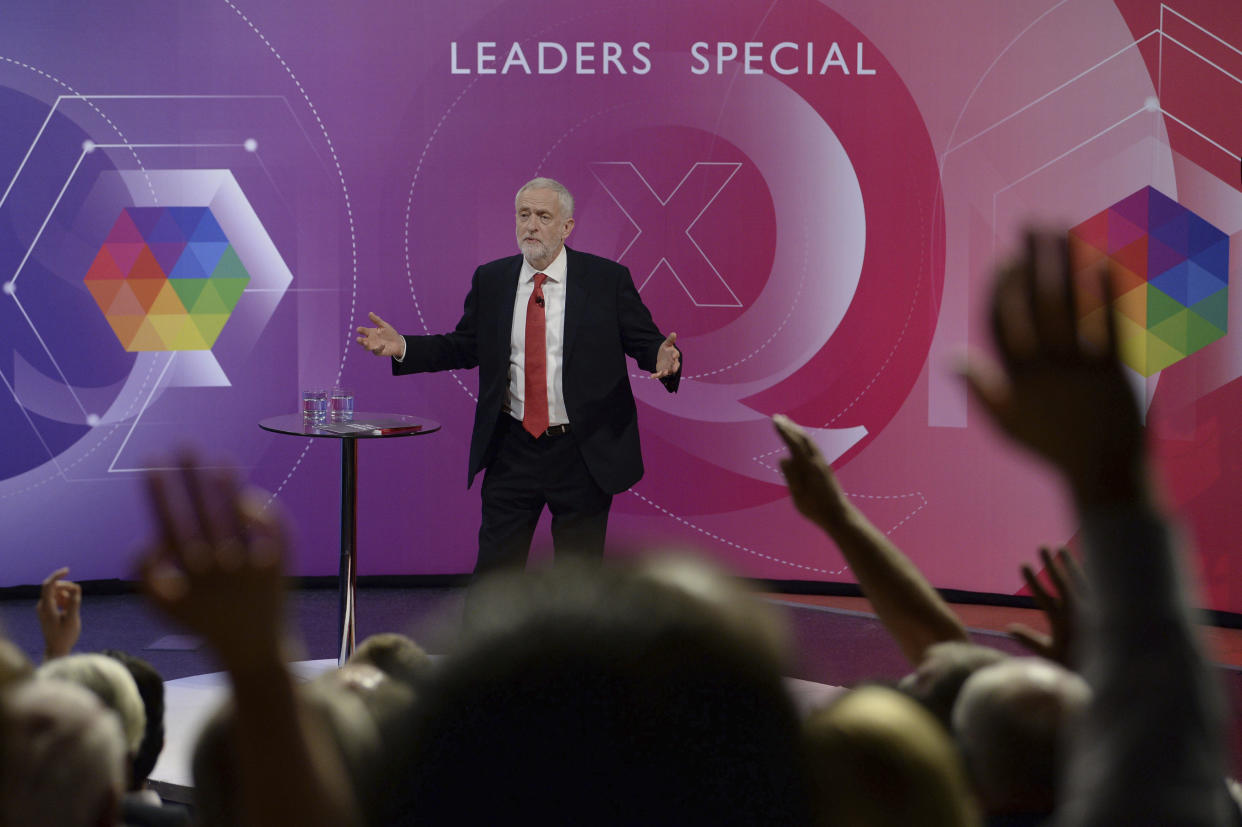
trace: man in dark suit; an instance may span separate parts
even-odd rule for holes
[[[376,327],[359,327],[357,341],[373,354],[393,358],[393,375],[479,367],[479,394],[469,456],[468,483],[485,467],[477,571],[525,562],[536,522],[545,504],[551,512],[555,549],[602,555],[611,496],[632,486],[643,474],[635,405],[624,360],[627,355],[675,393],[682,368],[675,333],[665,338],[656,327],[626,268],[606,259],[568,249],[563,243],[574,226],[572,196],[562,185],[544,177],[525,183],[515,197],[517,238],[521,254],[477,267],[460,321],[450,334],[405,337],[373,313],[369,315]]]

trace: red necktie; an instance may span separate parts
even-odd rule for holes
[[[549,416],[547,399],[546,352],[546,332],[544,300],[542,286],[547,277],[543,272],[534,275],[534,289],[527,305],[525,333],[524,406],[522,425],[535,438],[540,437],[549,427]]]

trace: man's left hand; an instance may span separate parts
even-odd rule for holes
[[[655,372],[649,375],[654,379],[661,379],[675,375],[681,370],[681,363],[680,352],[675,345],[677,334],[671,332],[661,345],[658,352]]]

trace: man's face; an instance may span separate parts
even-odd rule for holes
[[[530,189],[523,192],[517,200],[516,221],[516,236],[521,252],[529,263],[538,270],[549,266],[559,253],[574,224],[574,219],[563,217],[558,196],[555,191],[548,189]]]

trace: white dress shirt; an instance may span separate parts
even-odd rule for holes
[[[543,285],[547,357],[546,366],[549,426],[569,423],[563,392],[564,327],[567,274],[567,258],[564,246],[548,267],[539,271],[524,259],[520,270],[511,328],[511,340],[509,382],[505,406],[513,417],[521,421],[524,409],[525,377],[524,363],[525,347],[525,330],[527,306],[534,289],[534,275],[542,271],[547,277]]]

